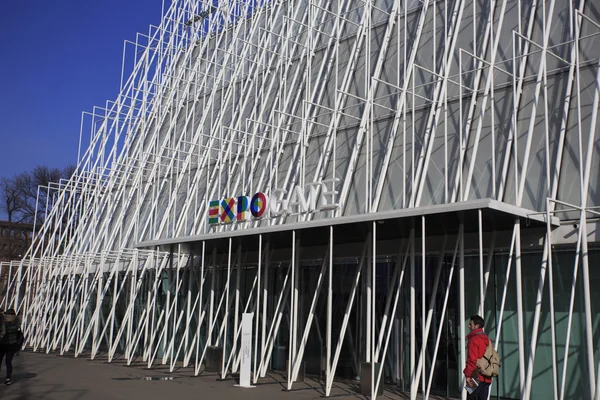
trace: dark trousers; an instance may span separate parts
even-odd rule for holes
[[[0,345],[0,368],[3,359],[6,355],[6,375],[7,379],[11,379],[12,371],[12,361],[14,356],[16,352],[14,348],[14,346],[8,345]]]
[[[491,383],[486,383],[480,382],[478,387],[470,394],[468,394],[467,399],[470,400],[487,400],[490,388]]]

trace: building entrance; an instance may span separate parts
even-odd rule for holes
[[[459,365],[459,346],[458,295],[457,286],[449,276],[456,273],[456,268],[452,268],[452,256],[433,254],[425,256],[425,292],[422,291],[422,258],[415,259],[415,303],[419,306],[412,311],[410,299],[410,259],[406,260],[404,277],[394,276],[397,261],[395,256],[381,256],[376,259],[375,270],[375,323],[373,332],[369,332],[366,321],[369,317],[368,308],[371,295],[369,281],[363,276],[353,296],[353,289],[361,261],[359,257],[338,257],[333,260],[333,271],[331,336],[334,343],[343,335],[335,376],[339,380],[360,380],[362,366],[369,358],[366,337],[370,335],[379,336],[382,329],[389,325],[389,317],[393,307],[398,279],[404,280],[398,297],[395,315],[392,322],[392,329],[382,373],[383,381],[386,385],[397,385],[400,390],[409,390],[411,363],[410,358],[411,312],[415,313],[416,358],[418,359],[423,339],[423,329],[429,330],[422,373],[426,375],[425,383],[433,373],[430,393],[443,396],[459,396],[457,383],[462,369]],[[324,377],[326,369],[327,301],[327,288],[323,287],[315,299],[315,292],[319,285],[324,258],[304,259],[300,258],[299,278],[298,331],[304,333],[309,323],[303,358],[302,370],[309,375]],[[285,370],[289,353],[289,308],[285,308],[270,367],[277,370]],[[274,289],[283,281],[284,270],[280,264],[272,265],[273,271],[280,271],[273,275],[271,284]],[[433,301],[431,320],[428,328],[423,322],[421,305],[423,300],[427,311]],[[436,276],[438,280],[436,296],[434,292]],[[273,307],[278,299],[273,298]],[[366,268],[359,272],[364,275]],[[312,321],[308,322],[312,311]]]

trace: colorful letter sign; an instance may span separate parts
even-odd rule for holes
[[[231,197],[219,200],[213,200],[209,202],[208,213],[208,220],[209,224],[240,222],[246,221],[251,218],[258,219],[268,216],[273,217],[336,209],[340,206],[334,200],[338,192],[334,189],[339,179],[331,179],[307,184],[305,188],[298,186],[292,188],[290,192],[284,189],[273,189],[269,198],[264,192],[257,192],[252,197],[246,196]]]
[[[251,213],[254,218],[260,218],[264,215],[267,208],[267,198],[265,194],[260,191],[253,196],[251,201],[250,208]]]
[[[246,196],[239,196],[237,202],[237,221],[244,221],[246,220],[249,213],[249,198]]]
[[[213,200],[209,202],[208,215],[208,224],[229,223],[236,221],[240,222],[248,220],[251,216],[255,219],[263,218],[268,204],[266,195],[262,192],[258,192],[251,197],[245,196],[232,197],[219,200]]]
[[[234,220],[235,216],[234,212],[235,206],[235,198],[228,198],[221,200],[221,215],[220,217],[222,222],[227,223],[231,222]]]
[[[219,221],[220,200],[213,200],[209,202],[209,208],[208,212],[209,218],[209,224],[217,224]]]

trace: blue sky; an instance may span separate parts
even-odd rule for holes
[[[118,96],[124,39],[135,41],[136,32],[148,33],[149,25],[159,25],[162,9],[162,0],[65,0],[61,1],[35,0],[31,1],[4,1],[0,7],[0,177],[10,177],[18,173],[31,170],[37,165],[60,168],[76,163],[82,111],[91,111],[94,105],[103,106],[107,100],[113,100]],[[170,0],[165,0],[165,7],[170,6]]]

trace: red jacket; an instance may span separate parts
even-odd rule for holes
[[[490,341],[489,337],[484,333],[482,328],[478,328],[469,333],[466,338],[468,341],[468,349],[466,366],[463,372],[467,378],[472,377],[472,373],[477,369],[476,364],[477,360],[481,358],[484,354]],[[480,375],[478,380],[484,382],[489,383],[493,382],[491,378]]]

